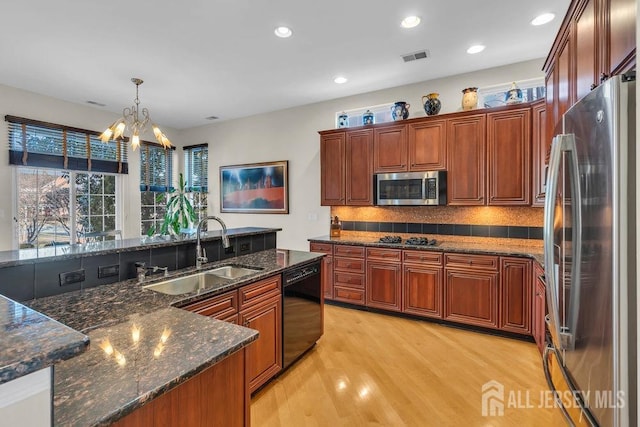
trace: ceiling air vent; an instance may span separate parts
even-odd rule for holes
[[[101,107],[105,107],[107,105],[96,101],[88,100],[86,103],[97,106]]]
[[[216,116],[210,116],[205,118],[207,120],[216,120],[220,118]]]
[[[408,62],[416,60],[425,59],[429,57],[431,53],[427,50],[423,50],[416,52],[402,55],[404,62]]]

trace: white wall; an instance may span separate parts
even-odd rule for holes
[[[333,128],[335,124],[335,113],[339,111],[403,100],[411,104],[410,117],[425,116],[420,97],[431,92],[438,92],[443,105],[441,113],[452,112],[460,109],[462,95],[461,90],[471,86],[483,87],[503,83],[541,77],[543,60],[539,59],[482,71],[393,88],[225,122],[182,131],[178,138],[185,144],[209,143],[209,213],[219,215],[219,167],[225,165],[283,160],[289,160],[289,197],[290,213],[286,215],[264,214],[220,214],[229,227],[254,226],[279,227],[284,230],[278,234],[278,247],[303,250],[308,250],[308,238],[328,234],[330,211],[329,207],[320,207],[320,184],[319,131]]]
[[[102,131],[120,116],[87,105],[77,104],[6,86],[0,85],[0,181],[3,189],[0,194],[0,250],[9,250],[13,248],[15,238],[12,221],[14,214],[15,186],[14,167],[8,165],[7,123],[3,120],[5,115],[11,115],[76,127],[89,130]],[[138,152],[133,153],[129,147],[128,155],[129,159],[129,175],[123,175],[122,184],[122,202],[119,207],[122,213],[123,220],[121,226],[124,238],[140,236],[140,216],[139,175],[140,160]],[[176,136],[176,131],[161,126],[166,135],[173,141]],[[154,141],[153,133],[143,135],[143,139]]]

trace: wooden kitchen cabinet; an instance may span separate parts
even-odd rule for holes
[[[570,5],[551,49],[545,62],[547,109],[546,115],[547,125],[546,138],[552,138],[560,129],[560,121],[563,113],[572,105],[591,90],[593,85],[599,85],[602,79],[634,69],[636,61],[636,2],[632,0],[573,0]]]
[[[342,131],[331,131],[321,132],[321,205],[325,206],[344,205],[373,205],[373,199],[373,132],[370,128],[366,130]]]
[[[539,100],[532,104],[532,136],[531,140],[532,146],[532,206],[537,207],[543,207],[545,198],[546,188],[546,176],[548,159],[551,143],[551,139],[546,137],[546,106],[544,100]]]
[[[402,277],[401,250],[376,248],[367,248],[366,263],[366,306],[393,311],[401,311],[402,299]]]
[[[527,206],[531,204],[531,110],[528,106],[524,108],[512,109],[487,114],[487,157],[488,205],[516,205]]]
[[[373,163],[374,173],[403,172],[408,170],[408,163],[407,158],[408,152],[407,143],[407,127],[404,123],[400,125],[393,125],[378,127],[374,129],[373,151]]]
[[[535,284],[534,286],[532,310],[533,310],[532,321],[532,334],[540,352],[542,354],[544,350],[546,335],[546,324],[545,320],[546,312],[546,289],[543,270],[536,262],[534,269],[534,275],[533,280]]]
[[[363,246],[347,245],[334,245],[334,255],[333,262],[334,276],[333,283],[334,289],[333,299],[339,301],[357,305],[365,305],[365,273],[366,269],[365,258],[365,249]]]
[[[187,305],[183,309],[221,320],[251,328],[260,331],[258,339],[246,347],[247,369],[248,382],[250,392],[254,391],[269,380],[282,369],[282,303],[281,296],[282,284],[280,275],[276,275],[228,292]]]
[[[321,158],[321,205],[325,206],[338,205],[344,205],[346,197],[346,178],[345,143],[346,139],[345,132],[338,132],[336,133],[321,134],[320,156]]]
[[[446,148],[448,169],[447,195],[448,205],[485,205],[485,176],[486,140],[485,136],[486,124],[486,114],[473,114],[460,117],[448,119],[446,134],[447,144]]]
[[[506,331],[523,334],[531,334],[531,326],[532,264],[531,260],[514,257],[500,257],[500,292],[501,296],[500,317],[500,329]]]
[[[408,123],[408,143],[409,171],[419,171],[446,170],[446,120],[430,120],[426,121]]]
[[[150,401],[111,425],[115,427],[207,427],[213,424],[228,427],[246,427],[250,425],[250,398],[245,370],[245,349],[241,349],[169,391]]]
[[[373,132],[370,128],[366,130],[352,131],[346,132],[346,162],[345,166],[346,170],[346,205],[373,205],[373,166],[372,162],[373,154]]]
[[[322,259],[322,285],[324,297],[326,299],[333,299],[333,245],[325,243],[310,243],[310,251],[328,254]]]
[[[499,327],[498,308],[499,272],[489,267],[489,265],[498,265],[498,257],[473,255],[464,269],[461,265],[463,259],[470,255],[462,254],[456,254],[451,257],[445,253],[444,319],[447,320],[495,329]],[[478,267],[473,267],[473,258],[482,264]],[[447,257],[458,261],[451,263],[446,262]]]
[[[259,338],[247,347],[247,374],[249,382],[249,388],[251,393],[264,384],[282,369],[282,304],[280,294],[255,305],[250,305],[239,313],[240,325],[259,331]]]
[[[402,295],[403,299],[402,312],[410,314],[435,318],[442,318],[443,294],[443,280],[442,253],[436,252],[403,250],[403,290]]]

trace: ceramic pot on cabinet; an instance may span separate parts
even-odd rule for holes
[[[402,101],[398,101],[400,102],[395,102],[391,109],[391,116],[394,121],[398,121],[406,119],[409,117],[409,110],[410,104]]]
[[[422,97],[422,100],[424,107],[425,112],[427,116],[436,115],[440,112],[441,106],[441,102],[438,97],[440,95],[437,93],[431,93]]]
[[[466,111],[467,110],[471,110],[477,108],[478,98],[477,87],[469,87],[471,88],[466,88],[462,90],[463,95],[462,102],[462,109]]]
[[[338,117],[338,128],[345,128],[349,127],[349,120],[348,115],[344,112],[342,112]]]

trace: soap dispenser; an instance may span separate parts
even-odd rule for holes
[[[341,223],[337,215],[331,220],[330,229],[330,237],[340,237],[341,231]]]

